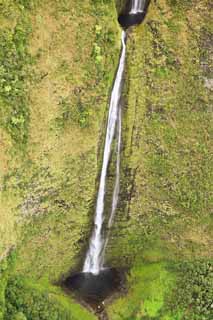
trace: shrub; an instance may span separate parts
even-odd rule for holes
[[[179,308],[185,311],[183,318],[183,320],[213,320],[213,299],[212,301],[213,293],[213,265],[212,261],[204,261],[199,261],[186,262],[178,264],[179,278],[178,287],[174,293],[173,300],[173,308]]]

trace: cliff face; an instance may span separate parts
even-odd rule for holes
[[[62,292],[49,284],[49,280],[56,281],[70,270],[79,268],[84,250],[88,244],[93,216],[94,201],[96,193],[102,147],[101,141],[104,133],[109,98],[120,50],[120,31],[117,21],[117,14],[114,1],[30,1],[26,0],[14,1],[7,0],[0,2],[0,172],[0,319],[28,319],[34,317],[38,319],[94,319],[94,316],[75,303],[69,298],[65,298]],[[15,248],[15,255],[8,255]]]
[[[106,109],[118,59],[120,46],[119,36],[120,32],[117,22],[117,15],[113,0],[105,3],[86,1],[79,3],[72,1],[17,2],[5,1],[1,6],[1,36],[2,40],[1,57],[3,66],[1,76],[1,178],[1,233],[0,256],[2,256],[14,245],[19,247],[17,269],[37,275],[46,273],[53,278],[77,264],[75,258],[87,243],[90,230],[93,203],[96,192],[96,180],[99,170],[100,147],[99,143],[105,128]]]
[[[212,255],[211,244],[210,196],[211,190],[211,156],[210,151],[212,123],[212,111],[210,105],[211,81],[210,67],[211,63],[210,48],[210,5],[208,1],[201,1],[188,4],[181,2],[159,1],[151,3],[145,23],[129,31],[126,81],[124,92],[123,121],[122,186],[120,206],[114,226],[114,233],[109,250],[109,259],[122,260],[134,258],[136,252],[150,241],[161,245],[171,255],[207,256]]]
[[[17,256],[13,273],[36,279],[44,277],[51,280],[56,280],[71,269],[76,269],[81,262],[82,254],[87,245],[94,213],[94,200],[96,195],[110,91],[118,61],[120,45],[120,33],[114,1],[23,1],[4,1],[0,3],[0,190],[0,259],[4,258],[12,248],[16,248]],[[127,62],[123,102],[123,123],[121,164],[122,168],[120,201],[107,251],[107,262],[111,265],[130,268],[129,294],[108,308],[110,319],[184,319],[183,314],[190,304],[181,305],[181,297],[176,314],[172,316],[168,306],[181,294],[181,285],[174,299],[164,302],[179,281],[178,275],[184,272],[189,275],[191,266],[173,268],[177,261],[192,260],[192,269],[203,275],[211,274],[212,246],[212,236],[213,224],[210,215],[210,191],[212,178],[210,156],[210,143],[212,110],[210,106],[210,93],[212,89],[210,46],[210,7],[209,0],[193,1],[158,0],[152,1],[144,24],[129,30],[127,46]],[[40,291],[46,298],[46,290],[19,281],[8,284],[18,295],[26,291],[36,293],[35,302]],[[0,282],[0,320],[5,308],[5,301],[2,297],[9,275],[5,275],[4,281]],[[63,297],[47,284],[45,279],[42,285],[58,301]],[[197,283],[188,284],[188,297],[194,296],[193,291]],[[72,304],[70,308],[78,318],[82,311]],[[87,314],[83,314],[81,319],[95,319]],[[124,1],[117,1],[117,9],[121,9]],[[202,257],[201,265],[193,261]],[[68,301],[61,303],[67,311]],[[210,295],[212,288],[203,287]],[[61,319],[72,319],[71,314]],[[5,266],[0,268],[0,273],[6,270]],[[10,297],[10,288],[6,297]]]
[[[211,6],[209,1],[160,1],[151,2],[145,23],[129,31],[126,81],[124,92],[123,119],[123,135],[121,197],[118,212],[115,219],[107,254],[109,264],[119,265],[123,267],[130,266],[129,277],[130,290],[127,296],[119,299],[109,309],[110,319],[202,319],[210,319],[212,315],[208,291],[212,293],[212,262],[213,254],[212,247],[213,225],[210,206],[212,171],[211,158],[212,112],[210,97],[211,97],[212,83],[210,69],[212,65],[211,48],[211,25],[210,12]],[[189,261],[186,267],[183,261]],[[196,294],[196,286],[200,288]],[[206,282],[206,286],[201,283]]]

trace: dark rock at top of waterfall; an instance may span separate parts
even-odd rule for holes
[[[123,27],[121,28],[127,29],[128,27],[142,23],[146,15],[150,0],[145,0],[143,6],[143,11],[135,13],[131,13],[131,1],[128,1],[126,6],[123,11],[119,16],[118,18],[119,24]]]

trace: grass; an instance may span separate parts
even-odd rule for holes
[[[163,257],[159,247],[149,251],[149,256],[138,257],[128,276],[128,293],[120,297],[107,307],[108,313],[111,320],[143,320],[155,319],[158,320],[195,320],[197,319],[210,320],[213,314],[211,305],[212,303],[212,292],[213,288],[212,283],[212,259],[208,260],[207,259],[175,262],[171,260],[165,260],[167,254]]]
[[[0,196],[0,230],[2,235],[0,246],[0,256],[16,243],[17,237],[14,229],[15,223],[15,218],[16,214],[14,209],[17,204],[17,200],[13,193],[6,193],[3,186],[3,182],[8,171],[10,171],[10,160],[15,158],[14,154],[18,151],[20,155],[25,151],[28,138],[29,120],[29,111],[27,87],[27,81],[29,81],[30,75],[29,69],[33,62],[32,58],[28,51],[28,42],[31,31],[31,27],[28,10],[24,6],[17,2],[11,1],[4,1],[1,3],[0,24],[1,24],[0,31],[1,44],[0,47],[0,82],[0,137],[1,153],[0,160],[0,182],[2,186]]]
[[[135,255],[143,253],[144,247],[150,246],[156,237],[161,239],[164,248],[168,248],[170,256],[185,257],[211,257],[212,253],[210,249],[212,233],[207,226],[213,220],[210,214],[211,198],[212,163],[211,158],[211,117],[209,116],[210,94],[203,81],[204,71],[201,63],[200,56],[206,45],[201,45],[199,39],[203,37],[203,31],[209,24],[207,2],[201,3],[199,8],[188,8],[185,12],[185,6],[180,4],[174,7],[162,1],[156,5],[152,3],[145,23],[135,28],[131,32],[128,39],[127,68],[127,78],[125,88],[125,101],[123,119],[123,143],[121,189],[121,200],[112,233],[112,240],[109,244],[108,257],[108,262],[117,265],[118,261],[125,265],[134,261]],[[168,20],[179,27],[178,34],[174,28],[167,24]],[[196,233],[197,237],[190,236]],[[199,22],[200,28],[196,27]]]
[[[3,4],[2,33],[9,28],[11,34],[20,29],[20,21],[27,21],[27,33],[19,44],[26,55],[17,61],[17,49],[15,46],[15,61],[21,65],[16,66],[10,62],[10,67],[13,72],[20,68],[28,71],[22,82],[27,91],[22,90],[27,102],[28,118],[25,122],[27,130],[20,128],[21,134],[26,134],[24,153],[19,150],[24,141],[16,142],[17,148],[13,147],[14,139],[3,126],[1,130],[3,150],[1,155],[3,170],[1,177],[2,186],[0,207],[2,240],[0,250],[0,256],[9,246],[16,245],[19,251],[17,265],[19,272],[32,273],[35,278],[45,273],[54,280],[73,268],[77,268],[81,260],[81,252],[89,233],[98,173],[99,142],[104,130],[103,122],[119,54],[120,47],[119,30],[116,19],[116,13],[113,1],[106,3],[65,1],[61,3],[51,1],[35,2],[29,7],[29,3]],[[5,117],[9,116],[8,110],[4,108]],[[28,65],[28,56],[34,63]],[[6,38],[6,44],[13,46]],[[9,22],[16,16],[13,24]],[[14,135],[18,140],[18,136],[14,130]]]
[[[38,278],[45,277],[51,282],[57,280],[64,274],[79,267],[83,250],[86,246],[93,215],[93,207],[96,190],[96,180],[99,170],[99,155],[108,101],[120,50],[120,30],[117,23],[114,2],[92,2],[88,0],[81,3],[74,1],[55,1],[47,0],[42,2],[38,1],[5,1],[1,2],[0,29],[1,38],[0,59],[4,68],[0,75],[1,90],[0,107],[1,122],[0,127],[0,185],[0,230],[1,234],[0,253],[0,261],[5,256],[9,248],[15,246],[17,250],[16,266],[11,275],[11,283],[14,276],[28,278],[23,281],[23,294],[21,298],[29,313],[30,307],[25,299],[31,291],[39,299],[53,290],[49,286],[46,293],[41,283],[41,296],[37,289]],[[59,293],[54,295],[64,306],[66,313],[68,309],[83,319],[93,319],[76,304],[70,302]],[[5,284],[1,278],[0,284],[4,296]],[[42,308],[53,304],[51,299]],[[68,314],[67,319],[72,319],[72,313]],[[24,318],[20,313],[14,317]]]
[[[11,275],[10,289],[15,283],[15,296],[20,296],[28,314],[33,309],[28,303],[30,292],[40,301],[46,296],[47,300],[42,307],[51,309],[54,302],[67,312],[76,316],[83,311],[49,284],[71,269],[76,270],[81,263],[81,256],[88,242],[92,220],[97,183],[108,100],[118,60],[120,45],[120,35],[113,1],[56,1],[46,0],[42,2],[15,1],[5,1],[1,4],[0,29],[1,38],[0,59],[3,65],[0,75],[1,86],[0,111],[1,118],[0,129],[0,177],[1,181],[0,222],[1,241],[0,246],[0,257],[4,256],[10,247],[17,246],[16,268]],[[196,259],[203,258],[198,275],[202,277],[201,295],[207,297],[206,289],[211,290],[211,276],[203,277],[207,261],[211,268],[212,218],[209,214],[212,175],[210,150],[211,122],[210,93],[204,82],[209,79],[209,55],[210,5],[207,0],[202,0],[194,7],[180,1],[160,1],[151,3],[146,23],[129,31],[123,114],[121,192],[120,202],[107,252],[107,263],[112,266],[130,267],[129,290],[126,297],[121,297],[108,306],[109,314],[112,319],[134,319],[188,320],[187,316],[194,320],[200,319],[199,308],[205,311],[201,319],[209,320],[208,306],[206,302],[199,304],[194,299],[194,289],[197,285],[196,276],[192,271],[197,268]],[[183,281],[188,282],[187,303],[183,304],[182,283],[179,278],[185,270],[186,276]],[[8,282],[1,277],[1,306],[5,306],[5,291]],[[180,293],[181,298],[173,313],[171,307]],[[21,279],[22,294],[14,279]],[[15,317],[21,319],[25,316],[21,310]],[[193,304],[192,312],[188,313],[191,300]],[[192,264],[185,268],[184,259]],[[180,261],[180,268],[171,268]],[[91,317],[85,314],[81,317]]]
[[[168,270],[166,263],[160,262],[156,262],[147,264],[143,263],[134,266],[131,270],[128,281],[130,288],[127,295],[118,299],[112,306],[109,306],[109,315],[111,320],[128,319],[163,319],[160,314],[164,306],[166,300],[169,295],[176,284],[176,275]]]
[[[129,287],[127,296],[114,301],[109,307],[110,319],[201,319],[210,319],[208,313],[202,314],[196,309],[190,310],[190,302],[183,306],[169,307],[165,297],[176,299],[180,295],[176,290],[173,297],[173,290],[179,286],[179,271],[167,267],[180,262],[180,273],[185,274],[183,261],[188,260],[195,269],[197,259],[202,258],[204,266],[209,260],[212,267],[212,237],[211,194],[212,190],[211,183],[212,178],[211,141],[212,127],[210,113],[210,92],[206,87],[202,77],[211,78],[207,68],[202,66],[210,64],[209,55],[208,38],[205,33],[206,42],[201,44],[201,39],[204,39],[204,30],[210,29],[209,2],[203,1],[196,7],[187,6],[182,2],[159,1],[158,3],[151,2],[147,18],[144,24],[134,28],[129,35],[127,49],[127,73],[124,93],[123,120],[123,141],[121,191],[120,202],[107,252],[107,264],[117,266],[130,267]],[[165,283],[165,291],[161,288],[158,281],[162,270],[156,267],[163,262],[167,264],[166,273],[162,272],[162,278]],[[173,289],[167,287],[166,277],[178,280],[172,282]],[[145,281],[145,274],[153,276],[153,282]],[[193,277],[190,273],[186,273],[185,282]],[[189,286],[189,295],[193,295],[193,285]],[[155,281],[155,267],[158,280]],[[180,294],[182,301],[184,301],[184,294]],[[212,288],[211,280],[206,280]]]
[[[29,76],[28,67],[32,62],[31,57],[28,52],[27,48],[27,44],[31,30],[30,27],[29,17],[24,7],[22,7],[18,4],[13,4],[11,8],[1,12],[1,20],[3,20],[13,9],[17,15],[16,24],[14,27],[8,26],[0,29],[0,37],[1,41],[0,52],[0,62],[1,66],[0,73],[1,82],[0,89],[0,107],[1,121],[0,125],[8,132],[14,142],[19,144],[19,148],[23,147],[26,143],[28,136],[29,112],[26,82]],[[7,6],[3,4],[3,10]]]

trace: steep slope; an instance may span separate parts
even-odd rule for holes
[[[75,1],[71,0],[57,1],[2,0],[0,4],[0,163],[0,276],[0,319],[27,319],[94,319],[93,315],[87,312],[50,283],[56,281],[64,274],[79,267],[90,235],[102,150],[108,100],[118,60],[120,45],[120,30],[118,26],[114,1]],[[210,94],[212,89],[210,49],[211,45],[210,4],[209,0],[193,1],[160,0],[151,2],[148,15],[144,24],[129,30],[127,48],[128,52],[123,103],[122,162],[121,192],[119,205],[107,250],[107,264],[129,269],[126,295],[110,302],[108,307],[109,319],[212,320],[212,264],[213,254],[212,249],[213,223],[210,214],[210,201],[212,174],[210,146],[212,110],[210,106]],[[122,7],[123,1],[117,1],[118,9]],[[13,248],[15,252],[4,259]]]
[[[182,312],[171,315],[166,315],[164,303],[174,288],[186,284],[185,293],[177,293],[172,301],[185,300],[187,304],[182,308],[188,308],[191,302],[192,313],[188,312],[188,319],[211,319],[212,313],[210,305],[212,290],[212,265],[213,253],[212,249],[213,223],[211,214],[212,172],[211,140],[212,132],[212,118],[211,97],[212,83],[210,69],[212,65],[211,50],[211,26],[210,12],[211,6],[209,1],[162,1],[151,2],[145,23],[129,31],[127,70],[123,111],[124,125],[123,129],[122,176],[122,187],[120,205],[115,221],[108,250],[108,263],[112,265],[130,266],[130,290],[128,296],[119,300],[110,310],[111,319],[174,319],[185,319]],[[200,287],[201,297],[193,299],[198,296],[196,286]],[[202,281],[207,284],[202,287]],[[185,260],[189,261],[185,267]],[[203,280],[197,278],[199,274]]]
[[[134,248],[138,251],[136,239],[157,237],[163,241],[165,245],[178,252],[191,254],[193,250],[197,251],[197,255],[208,255],[213,253],[209,251],[211,235],[210,217],[211,169],[211,139],[212,122],[210,102],[211,96],[210,62],[210,22],[209,11],[210,5],[208,1],[200,2],[193,6],[182,4],[176,5],[164,2],[152,3],[145,24],[132,29],[129,34],[128,47],[127,76],[124,103],[123,155],[122,162],[123,166],[122,187],[120,210],[114,227],[117,240],[112,242],[112,247],[117,249],[118,259],[122,258],[121,248],[124,248],[125,255],[134,254]],[[132,235],[132,248],[119,241],[129,241]]]
[[[2,57],[7,54],[9,67],[7,61],[3,61],[5,73],[2,77],[3,88],[1,110],[2,115],[1,144],[3,148],[1,166],[1,235],[0,256],[13,245],[20,244],[18,268],[37,275],[46,272],[57,275],[76,264],[75,257],[88,237],[94,198],[96,191],[96,180],[99,169],[98,161],[100,150],[99,144],[104,130],[105,111],[108,105],[108,99],[117,63],[120,46],[119,35],[120,31],[116,21],[116,12],[113,1],[101,4],[97,2],[53,1],[35,2],[29,6],[25,2],[17,4],[12,1],[2,3],[1,20],[5,22],[1,28],[5,43],[2,47]],[[15,93],[15,80],[23,92],[19,96]],[[16,99],[22,100],[20,104],[14,107]],[[10,79],[5,72],[15,73]],[[8,83],[4,82],[4,78],[8,77]]]
[[[108,101],[120,51],[120,33],[114,1],[51,1],[5,0],[0,2],[0,147],[0,261],[0,319],[5,313],[5,319],[24,319],[30,317],[45,319],[57,317],[61,319],[94,319],[94,317],[70,300],[64,298],[64,294],[50,285],[48,280],[55,281],[71,269],[77,269],[88,240],[92,222],[94,201],[97,187],[96,179],[99,173],[100,159]],[[16,253],[14,259],[14,252],[7,262],[6,257],[13,249]]]

